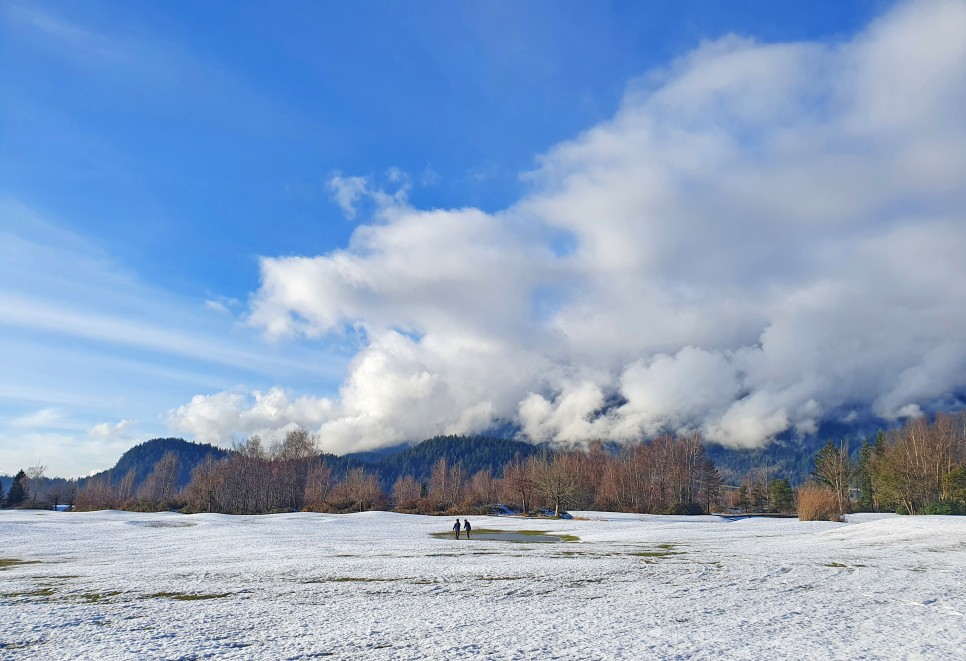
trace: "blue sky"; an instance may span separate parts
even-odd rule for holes
[[[770,259],[744,241],[682,275],[675,267],[620,254],[625,241],[679,264],[668,235],[691,232],[700,243],[710,232],[683,219],[726,211],[717,227],[735,227],[766,212],[752,194],[731,205],[681,154],[808,179],[803,146],[787,161],[775,157],[779,137],[808,129],[828,142],[807,154],[810,163],[874,156],[893,138],[941,171],[953,162],[925,127],[941,125],[958,137],[963,123],[943,111],[959,93],[955,43],[922,57],[933,105],[898,119],[878,115],[879,86],[840,100],[845,85],[863,91],[909,32],[960,19],[954,3],[824,2],[422,2],[284,3],[6,2],[0,8],[0,362],[0,473],[43,462],[53,474],[78,475],[108,466],[136,441],[168,433],[226,444],[250,433],[276,433],[294,423],[320,430],[336,452],[410,440],[441,431],[470,432],[511,420],[533,437],[576,441],[586,434],[626,437],[660,426],[697,425],[722,442],[753,443],[853,406],[870,406],[883,417],[924,405],[963,385],[954,378],[895,397],[867,385],[881,375],[867,365],[850,393],[821,386],[800,395],[727,380],[757,370],[734,361],[781,328],[778,315],[824,280],[854,284],[853,275],[823,271],[838,233],[886,241],[885,228],[897,229],[888,208],[924,209],[937,218],[955,205],[959,179],[873,200],[848,191],[840,209],[816,208],[823,248]],[[676,380],[691,358],[699,380],[726,362],[723,392],[753,392],[738,411],[711,397],[670,413],[636,377],[652,384],[668,360]],[[573,322],[604,317],[627,322],[630,292],[681,323],[640,342]],[[661,185],[680,192],[678,201],[635,198],[617,210],[568,197],[587,180],[606,187],[624,176],[636,192]],[[947,343],[945,358],[958,365],[961,345],[941,342],[950,321],[941,318],[938,337],[909,339],[918,349],[885,372],[894,379],[943,361],[929,352]],[[628,227],[707,193],[707,202],[667,216],[673,234],[585,234],[583,223]],[[644,125],[662,127],[648,154],[657,160],[666,139],[682,146],[649,165],[595,143],[601,135],[631,144]],[[591,414],[595,400],[637,392],[644,387],[647,403],[604,424]],[[782,212],[768,211],[769,241],[797,241]],[[871,137],[849,129],[855,111],[880,128]],[[891,170],[855,187],[882,190],[901,174]],[[592,273],[582,260],[606,248],[606,270]],[[693,316],[721,330],[703,335],[684,322]],[[495,355],[505,367],[470,384]],[[412,264],[438,262],[441,270],[413,273]],[[399,423],[400,411],[416,411],[421,421]],[[722,272],[734,279],[726,292],[716,288]],[[842,224],[845,207],[863,223]],[[396,400],[402,391],[429,407]],[[841,249],[852,260],[868,246]],[[597,342],[617,348],[602,356]]]

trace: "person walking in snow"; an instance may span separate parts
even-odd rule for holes
[[[453,528],[455,534],[455,538],[458,540],[459,539],[461,526],[459,518],[457,518]]]
[[[472,528],[469,521],[465,519],[464,520],[464,528],[465,534],[467,539],[470,539],[470,533]]]

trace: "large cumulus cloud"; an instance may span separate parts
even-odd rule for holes
[[[633,438],[666,430],[700,430],[710,439],[733,446],[756,446],[789,429],[808,434],[823,419],[863,408],[887,420],[909,415],[966,385],[966,63],[966,3],[932,1],[902,4],[846,43],[765,44],[731,35],[703,44],[665,68],[632,83],[615,117],[540,156],[523,199],[499,214],[470,209],[421,210],[355,179],[354,196],[369,195],[379,210],[355,232],[349,247],[320,256],[265,258],[249,321],[274,338],[322,339],[352,330],[363,342],[337,398],[307,402],[281,390],[277,409],[289,415],[277,422],[309,424],[337,451],[376,446],[441,433],[469,433],[511,421],[532,439],[578,442],[592,438]],[[172,426],[210,438],[244,430],[262,400],[224,393],[200,397],[171,413]]]

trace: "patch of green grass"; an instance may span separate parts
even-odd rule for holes
[[[195,594],[168,592],[159,592],[148,595],[149,598],[166,598],[178,601],[191,601],[217,599],[232,596],[231,593],[213,594]]]
[[[580,541],[578,537],[574,535],[559,533],[550,533],[543,531],[522,530],[520,531],[511,531],[521,535],[534,536],[552,536],[558,538],[562,542],[575,542]]]
[[[300,582],[307,584],[320,583],[336,583],[353,582],[368,583],[391,582],[403,580],[398,578],[382,578],[360,577],[327,577],[323,578],[318,578],[308,579]]]
[[[96,603],[102,600],[112,598],[123,593],[119,591],[110,591],[106,592],[85,593],[79,596],[89,603]]]
[[[0,594],[0,597],[6,598],[27,597],[49,597],[54,595],[56,591],[51,588],[43,588],[35,590],[10,593],[4,593]]]
[[[560,551],[556,551],[552,557],[561,558],[578,558],[576,557],[597,558],[622,557],[626,554],[620,551],[580,551],[562,550]]]
[[[0,558],[0,571],[8,568],[22,565],[33,564],[40,564],[40,561],[31,561],[13,558]]]
[[[456,542],[454,534],[451,530],[447,532],[436,532],[430,533],[432,537],[439,539],[452,539]],[[481,529],[479,530],[474,529],[473,531],[474,533],[495,532],[499,531],[489,531]],[[460,534],[460,542],[465,538],[462,532]]]
[[[487,581],[507,581],[522,580],[526,578],[521,576],[481,576],[478,580]]]
[[[363,582],[367,583],[372,582],[391,582],[400,580],[402,579],[388,578],[355,577],[338,577],[336,578],[328,579],[332,582]]]
[[[574,535],[552,532],[533,530],[505,530],[480,528],[473,530],[469,541],[473,541],[477,535],[498,535],[534,537],[551,537],[555,538],[560,542],[576,542],[580,539]],[[453,539],[454,536],[452,532],[435,532],[430,535],[438,539]],[[482,540],[485,541],[503,541],[520,542],[520,540],[506,539],[508,540]],[[463,541],[462,532],[460,541]]]
[[[836,562],[832,562],[830,563],[825,563],[824,566],[834,568],[845,568],[848,566],[847,565],[840,563]]]
[[[664,550],[655,550],[653,551],[642,551],[629,553],[629,556],[651,558],[664,558],[683,554],[683,552]]]

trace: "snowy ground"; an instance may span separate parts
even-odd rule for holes
[[[529,544],[432,538],[431,533],[450,529],[450,519],[382,513],[250,516],[2,511],[0,519],[0,657],[48,659],[336,658],[655,659],[843,659],[960,658],[966,648],[966,517],[855,517],[847,524],[768,520],[723,521],[716,518],[578,513],[587,520],[560,521],[473,517],[474,527],[576,534],[580,542]]]

